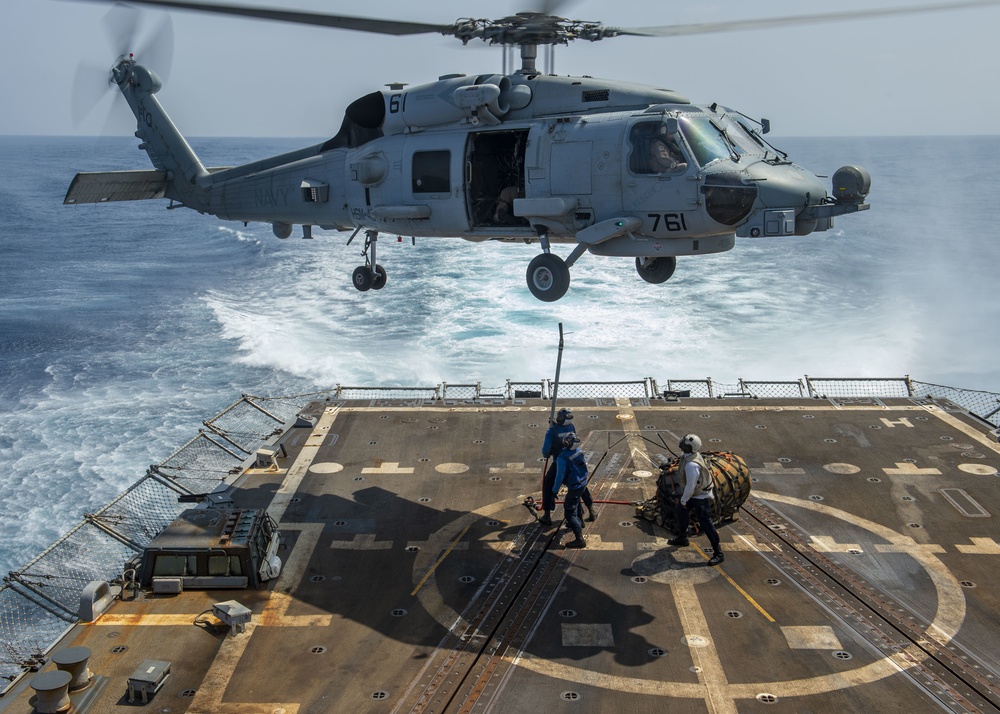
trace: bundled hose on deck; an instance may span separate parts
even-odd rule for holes
[[[702,451],[702,455],[713,477],[715,498],[712,502],[711,515],[713,523],[718,526],[738,520],[738,510],[750,494],[751,486],[750,470],[743,458],[730,452]],[[683,490],[684,481],[680,472],[680,459],[675,458],[660,467],[656,496],[636,505],[636,516],[666,529],[671,533],[675,533],[675,511]]]

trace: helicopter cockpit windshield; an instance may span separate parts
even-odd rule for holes
[[[730,115],[724,115],[721,121],[726,136],[734,146],[735,150],[742,155],[761,155],[766,152],[763,143],[760,139],[753,136],[743,123],[735,120]]]
[[[698,163],[703,167],[717,160],[732,158],[737,160],[744,155],[762,155],[764,150],[760,142],[754,139],[740,123],[735,121],[727,114],[712,116],[683,112],[679,118],[679,126],[682,134],[693,152]]]
[[[710,117],[684,114],[678,119],[681,132],[691,149],[698,164],[704,167],[715,161],[732,157],[734,152],[730,144],[724,137],[722,131],[713,124]]]

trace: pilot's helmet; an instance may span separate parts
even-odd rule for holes
[[[679,446],[684,453],[693,452],[699,452],[702,447],[702,442],[701,438],[694,434],[689,434],[680,439]]]
[[[562,425],[567,421],[571,421],[573,417],[572,411],[568,408],[562,408],[557,412],[556,419],[556,423]]]
[[[571,449],[581,442],[580,438],[578,436],[575,432],[568,432],[562,436],[562,443],[566,449]]]

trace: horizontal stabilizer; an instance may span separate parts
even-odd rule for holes
[[[166,171],[146,170],[133,171],[91,172],[78,173],[71,183],[64,200],[64,204],[96,203],[163,198],[169,176]]]

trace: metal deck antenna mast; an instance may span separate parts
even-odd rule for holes
[[[557,362],[552,397],[552,403],[549,422],[553,424],[555,420],[556,404],[561,366],[562,355],[564,346],[563,331],[563,325],[560,321],[559,326],[559,338]]]

